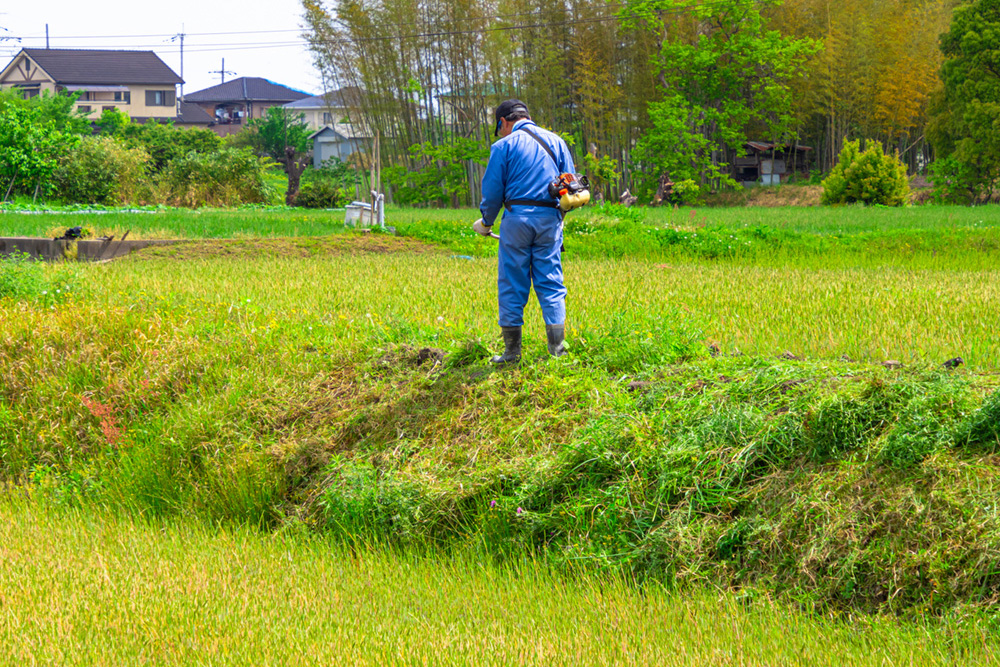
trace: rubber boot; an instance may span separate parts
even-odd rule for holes
[[[498,365],[515,364],[519,362],[521,356],[522,338],[522,331],[520,326],[516,327],[501,327],[503,337],[505,346],[504,354],[492,357],[491,362]]]
[[[554,325],[546,324],[547,344],[549,354],[554,357],[560,357],[566,355],[567,351],[564,343],[565,335],[565,328],[563,324]]]

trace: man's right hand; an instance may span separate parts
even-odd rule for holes
[[[473,228],[475,232],[483,236],[488,237],[492,235],[492,227],[485,225],[484,221],[481,218],[473,223]]]

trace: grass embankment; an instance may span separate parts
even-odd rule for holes
[[[986,614],[998,592],[996,495],[1000,413],[997,343],[986,325],[996,319],[995,273],[951,254],[941,269],[916,271],[879,265],[821,272],[758,265],[748,258],[705,262],[695,253],[668,270],[647,262],[573,258],[566,267],[571,293],[570,359],[545,361],[536,307],[529,307],[527,356],[519,369],[497,372],[484,361],[496,331],[492,262],[451,258],[450,253],[373,252],[285,259],[139,257],[114,264],[48,268],[87,292],[85,297],[39,296],[42,284],[0,304],[0,440],[4,477],[70,503],[91,501],[156,516],[185,515],[272,527],[301,522],[325,533],[423,547],[485,551],[502,558],[530,551],[554,563],[668,581],[750,586],[788,596],[809,607]],[[956,371],[941,369],[940,362],[959,354],[969,363]],[[805,361],[776,359],[786,349],[807,357]],[[885,357],[902,360],[903,369],[882,368]],[[708,355],[711,341],[719,341],[720,356]]]
[[[762,597],[698,590],[679,593],[651,583],[639,588],[616,577],[565,577],[537,561],[515,561],[503,567],[485,565],[471,554],[453,559],[423,558],[380,550],[356,549],[295,531],[269,535],[238,529],[210,530],[188,521],[143,524],[91,510],[51,512],[33,504],[0,502],[0,583],[3,611],[0,615],[0,664],[119,665],[148,664],[275,665],[324,664],[379,665],[445,664],[450,665],[786,665],[985,664],[996,658],[988,628],[960,624],[900,624],[889,619],[806,615]]]

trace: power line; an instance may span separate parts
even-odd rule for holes
[[[513,18],[548,16],[546,11],[533,11],[504,14],[458,17],[443,19],[448,22],[489,21],[503,20]],[[212,32],[189,32],[185,34],[190,37],[264,34],[291,33],[302,33],[303,29],[277,29],[273,30],[220,31]],[[171,37],[172,33],[160,33],[158,34],[138,34],[130,35],[126,34],[112,35],[73,35],[61,36],[60,39],[120,39],[143,38],[162,38]],[[430,25],[435,22],[429,20],[382,24],[382,27],[406,27],[420,25]],[[40,35],[24,36],[24,39],[40,39]],[[613,9],[612,5],[605,5],[609,9]],[[619,8],[625,8],[622,4]]]
[[[405,34],[378,35],[363,37],[349,37],[332,39],[261,42],[221,42],[192,45],[184,49],[189,53],[203,53],[230,50],[235,51],[303,47],[315,45],[352,44],[410,39],[443,37],[555,27],[604,23],[622,19],[617,13],[595,17],[525,24],[503,25],[457,30],[438,30]],[[702,0],[679,7],[652,13],[651,17],[680,14],[696,9],[726,4],[725,0]],[[303,32],[298,30],[263,30],[259,31],[238,31],[203,33],[186,33],[186,37],[205,36],[268,34]],[[459,17],[452,21],[492,21],[515,17],[539,16],[542,12],[531,12],[477,17]],[[156,35],[119,35],[63,37],[59,39],[116,39],[174,36],[170,34]],[[117,49],[146,48],[169,53],[178,53],[177,49],[166,49],[147,43],[116,45]],[[377,28],[423,25],[433,25],[429,21],[389,24],[381,24]],[[39,39],[39,37],[26,37],[22,39]]]

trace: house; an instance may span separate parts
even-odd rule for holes
[[[313,144],[313,167],[320,168],[325,161],[334,158],[345,161],[354,153],[367,148],[371,133],[365,131],[360,117],[361,91],[358,87],[348,87],[315,96],[307,97],[287,104],[283,107],[294,115],[301,115],[310,129],[316,130],[309,137]]]
[[[96,121],[105,109],[119,109],[139,123],[150,119],[177,121],[176,85],[184,82],[152,51],[23,48],[0,73],[0,89],[18,88],[26,98],[48,91],[54,94],[63,91],[80,93],[76,103],[77,108]]]
[[[227,82],[185,95],[184,102],[195,104],[214,118],[217,124],[211,128],[223,136],[241,131],[248,120],[263,118],[267,109],[310,97],[307,93],[284,86],[259,77],[241,77]]]
[[[747,157],[736,157],[732,163],[732,178],[746,187],[751,187],[758,184],[765,185],[776,185],[786,180],[796,172],[808,176],[809,172],[811,147],[797,144],[785,145],[770,142],[748,141],[742,146]]]
[[[319,95],[302,98],[284,105],[285,108],[297,114],[302,114],[305,121],[311,130],[317,131],[328,125],[351,124],[357,125],[360,118],[360,109],[362,101],[361,89],[354,87],[347,87]]]
[[[309,138],[313,146],[313,168],[321,168],[323,163],[331,159],[346,161],[354,153],[367,150],[371,137],[357,130],[352,125],[345,123],[339,123],[332,125],[328,125],[313,133]]]

